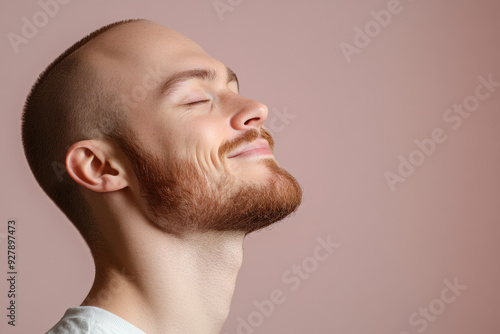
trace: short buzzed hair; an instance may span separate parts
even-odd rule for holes
[[[81,192],[81,188],[65,171],[64,165],[68,148],[73,144],[82,140],[100,138],[109,138],[114,127],[109,127],[109,124],[115,124],[121,120],[110,107],[114,98],[113,91],[102,82],[94,69],[83,59],[77,55],[79,49],[103,33],[115,27],[126,23],[146,20],[138,19],[131,19],[116,22],[105,26],[91,33],[70,47],[52,62],[40,75],[31,89],[25,104],[22,117],[22,138],[25,154],[30,167],[37,181],[43,190],[73,223],[91,248],[98,240],[93,222],[94,218],[91,209]]]

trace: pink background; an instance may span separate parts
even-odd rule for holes
[[[455,129],[442,118],[451,106],[472,100],[481,75],[500,82],[500,2],[492,0],[467,1],[447,0],[439,1],[401,0],[399,14],[392,14],[390,22],[380,29],[370,12],[384,10],[392,1],[306,1],[220,0],[233,8],[219,17],[211,1],[91,1],[73,0],[63,6],[16,54],[6,36],[10,32],[21,34],[23,16],[32,21],[33,15],[42,10],[37,0],[2,2],[1,23],[1,174],[0,277],[6,277],[6,220],[17,219],[18,289],[17,327],[6,326],[7,278],[0,279],[1,333],[45,333],[63,314],[67,307],[79,305],[92,284],[93,270],[90,254],[74,228],[38,187],[25,161],[20,138],[20,116],[24,100],[37,75],[69,45],[100,26],[125,18],[147,18],[181,31],[238,73],[242,94],[267,104],[279,161],[301,182],[306,196],[298,214],[268,231],[257,232],[246,239],[244,264],[239,277],[231,311],[223,333],[341,333],[345,334],[500,333],[500,242],[500,179],[498,175],[500,168],[500,86]],[[397,173],[400,155],[405,159],[412,157],[422,164],[392,192],[383,175],[387,171]],[[364,30],[367,23],[372,35],[370,44],[358,50],[349,63],[339,47],[342,42],[354,44],[356,26]],[[442,128],[447,139],[427,156],[419,155],[415,140],[428,139],[435,128]],[[341,244],[323,262],[313,258],[320,237]],[[281,290],[284,301],[263,313],[255,304],[270,299],[272,290]],[[455,280],[468,287],[457,293],[445,290],[446,304],[440,292]],[[303,268],[303,277],[290,271],[295,264]],[[430,321],[418,313],[430,307]],[[242,318],[251,329],[240,329]],[[290,279],[301,284],[296,290]]]

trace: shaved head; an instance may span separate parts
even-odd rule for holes
[[[222,63],[208,55],[201,47],[179,32],[146,20],[128,20],[105,26],[76,43],[53,62],[41,75],[28,96],[23,115],[23,143],[29,164],[40,186],[76,226],[93,251],[105,243],[96,227],[95,209],[107,195],[105,190],[95,191],[86,171],[73,171],[69,156],[73,146],[85,140],[103,140],[115,145],[128,159],[124,180],[128,185],[123,193],[131,193],[132,202],[152,222],[168,233],[180,234],[184,231],[234,230],[255,231],[282,219],[295,210],[301,202],[301,190],[294,178],[278,165],[274,158],[267,158],[253,162],[243,158],[246,152],[230,152],[252,142],[258,152],[270,153],[272,138],[261,126],[267,116],[267,107],[239,95],[239,86],[236,74]],[[91,149],[83,147],[79,155],[94,155]],[[215,111],[202,109],[208,104],[220,106]],[[114,170],[104,163],[101,169]],[[69,173],[64,173],[63,165],[69,168]],[[107,210],[117,210],[112,205]]]

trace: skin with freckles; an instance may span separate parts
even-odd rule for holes
[[[78,184],[94,215],[97,234],[102,241],[92,249],[96,267],[96,276],[91,291],[81,304],[100,307],[116,314],[147,333],[219,333],[227,317],[237,275],[241,265],[244,235],[270,225],[286,217],[300,205],[302,193],[297,181],[277,163],[272,152],[274,143],[264,126],[268,111],[266,106],[239,94],[239,85],[235,74],[221,62],[211,57],[198,45],[178,32],[148,21],[137,21],[117,26],[97,37],[76,51],[75,55],[91,69],[110,96],[121,102],[112,110],[115,123],[105,128],[102,135],[76,142],[67,150],[66,163],[68,174]],[[120,285],[119,293],[109,293],[107,298],[99,298],[103,291],[116,291],[116,285]]]

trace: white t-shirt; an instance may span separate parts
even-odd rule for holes
[[[45,334],[146,334],[146,333],[114,314],[101,308],[90,306],[80,306],[78,307],[68,308],[61,320]]]

